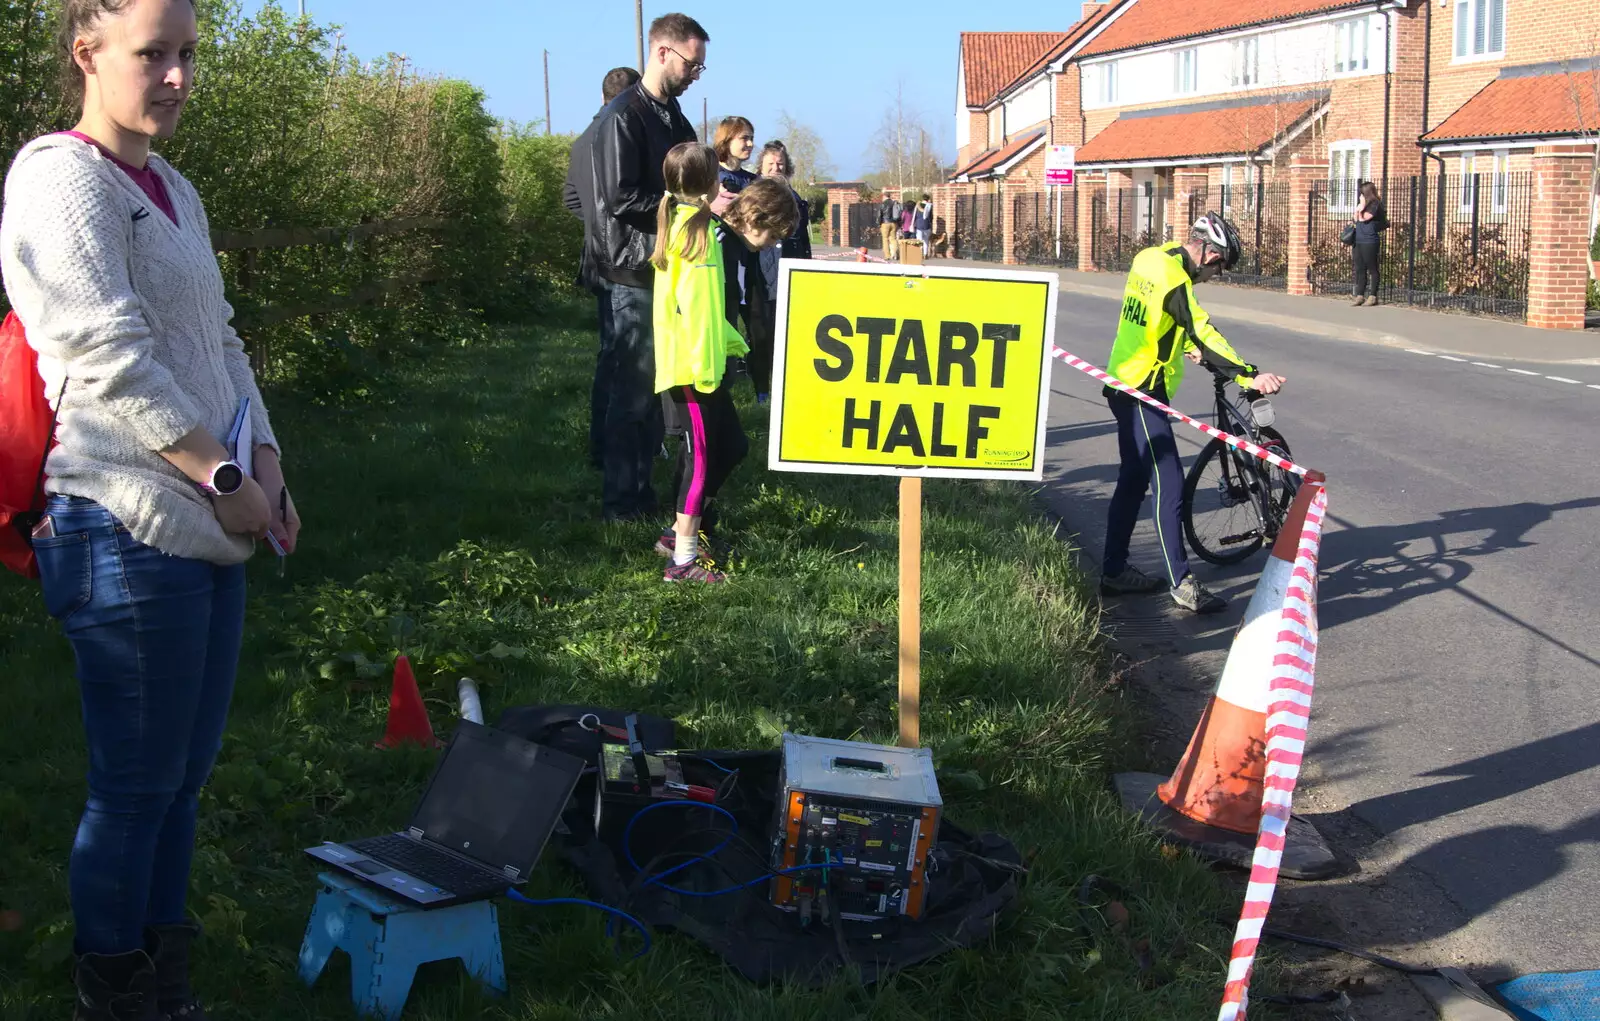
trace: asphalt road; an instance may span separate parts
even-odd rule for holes
[[[1376,839],[1347,850],[1374,879],[1392,871],[1434,888],[1410,892],[1440,905],[1385,936],[1386,943],[1470,945],[1474,962],[1518,973],[1600,967],[1600,740],[1600,475],[1594,446],[1600,434],[1600,366],[1552,368],[1503,360],[1484,364],[1219,320],[1217,324],[1247,359],[1290,379],[1274,407],[1297,461],[1327,473],[1330,521],[1323,545],[1320,597],[1321,648],[1306,773],[1296,802],[1355,817]],[[1095,567],[1117,455],[1113,422],[1094,380],[1058,362],[1054,368],[1046,497],[1070,527],[1081,531],[1090,566]],[[1200,629],[1167,636],[1194,649],[1189,662],[1215,679],[1264,558],[1259,553],[1239,568],[1219,569],[1195,560],[1196,573],[1231,600],[1229,610]],[[1056,342],[1095,364],[1104,365],[1118,309],[1116,300],[1062,292]],[[1175,403],[1192,414],[1210,409],[1209,377],[1192,370]],[[1134,555],[1157,567],[1147,503]],[[1186,470],[1205,437],[1176,425]],[[1450,317],[1439,317],[1439,347],[1449,349]]]

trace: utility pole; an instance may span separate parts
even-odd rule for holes
[[[299,0],[298,8],[299,18],[303,20],[306,17],[305,0]]]
[[[638,68],[641,75],[645,72],[645,43],[642,0],[636,0],[636,26],[638,57]]]
[[[895,155],[897,184],[903,194],[904,183],[903,162],[904,145],[903,134],[903,79],[897,85],[896,116],[896,151]]]
[[[544,87],[546,122],[546,135],[553,134],[553,127],[551,121],[550,85],[549,70],[549,52],[546,48],[543,53]]]
[[[708,98],[703,95],[702,132],[702,136],[706,145],[711,145],[711,138],[709,130],[708,109]]]

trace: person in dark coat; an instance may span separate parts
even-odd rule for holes
[[[1353,268],[1353,305],[1379,305],[1380,269],[1380,235],[1388,226],[1386,207],[1373,182],[1364,180],[1360,185],[1361,200],[1354,216],[1355,238],[1352,248]]]

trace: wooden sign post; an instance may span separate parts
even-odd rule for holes
[[[920,742],[920,660],[922,541],[922,479],[918,477],[902,477],[899,483],[899,593],[898,604],[899,626],[898,685],[899,741],[902,747],[917,747]]]
[[[899,485],[898,713],[900,745],[920,745],[922,534],[922,479],[928,477],[1040,481],[1057,295],[1057,278],[1045,273],[931,266],[881,265],[785,259],[781,261],[768,467],[784,471],[895,476]]]

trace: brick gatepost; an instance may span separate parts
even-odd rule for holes
[[[1308,271],[1310,264],[1310,203],[1314,185],[1327,179],[1328,162],[1308,157],[1293,161],[1289,169],[1290,178],[1287,294],[1308,295],[1313,293]]]
[[[934,220],[932,235],[936,237],[943,232],[945,238],[945,255],[949,256],[953,238],[955,223],[955,199],[962,186],[949,183],[934,186],[931,190]],[[935,253],[929,252],[930,257]]]
[[[836,186],[827,187],[828,210],[824,222],[823,234],[824,244],[839,246],[847,246],[847,240],[844,236],[848,230],[848,209],[850,205],[860,201],[861,182],[838,182]],[[834,229],[834,215],[836,206],[838,210],[838,231]]]
[[[1007,182],[1001,181],[998,186],[1000,197],[1002,217],[1002,265],[1018,265],[1019,261],[1016,254],[1017,238],[1015,210],[1015,198],[1021,191],[1021,185],[1009,186]]]
[[[1580,329],[1584,328],[1588,267],[1591,173],[1595,156],[1594,148],[1571,145],[1540,145],[1534,151],[1527,326],[1555,329]]]
[[[1076,177],[1077,206],[1078,260],[1077,270],[1091,272],[1096,269],[1093,259],[1093,236],[1094,224],[1092,212],[1094,198],[1105,196],[1107,180],[1103,177],[1086,177],[1080,173]]]

